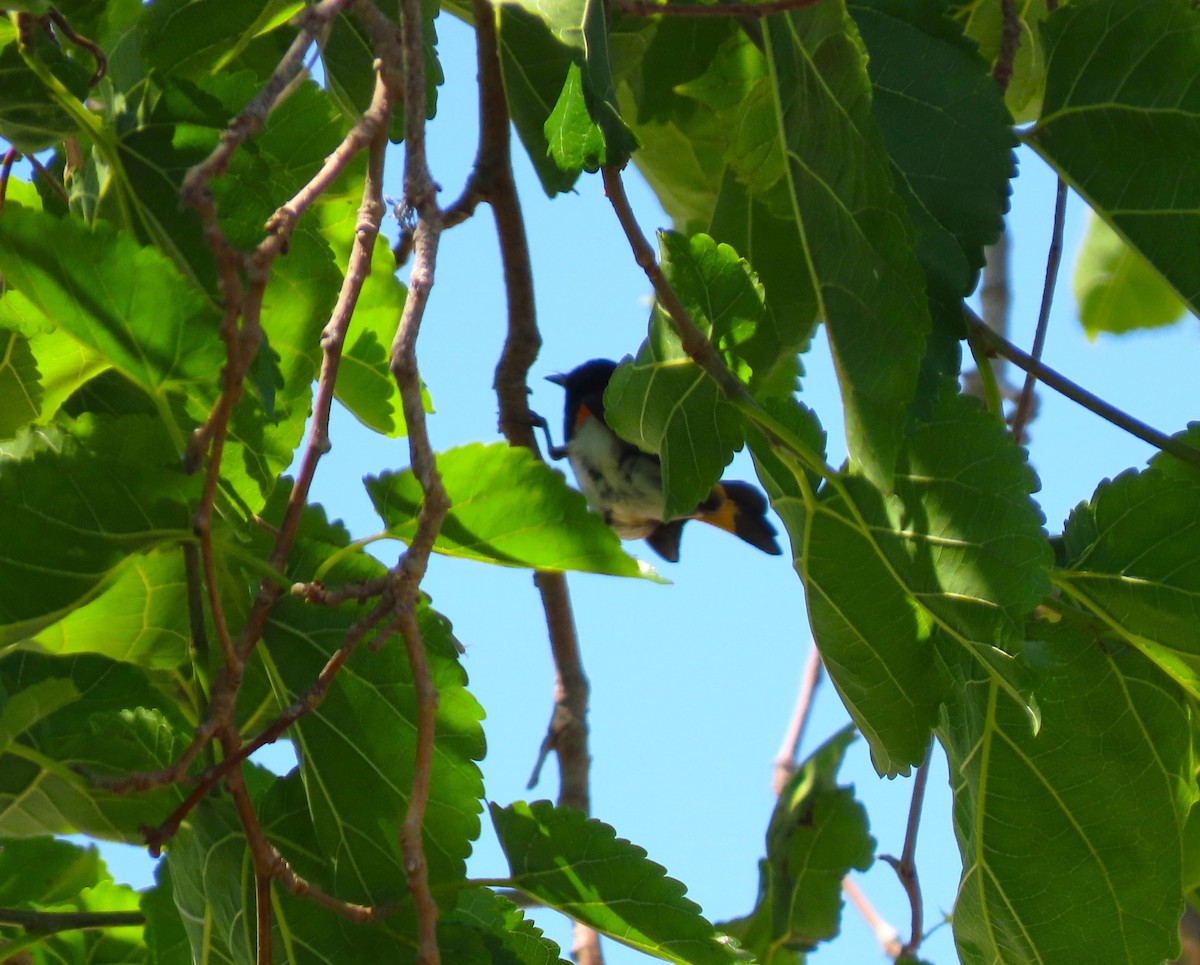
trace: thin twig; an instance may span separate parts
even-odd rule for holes
[[[796,763],[804,732],[810,714],[814,694],[821,678],[823,665],[817,646],[813,642],[806,661],[794,710],[782,743],[774,763],[773,782],[774,793],[778,796],[796,769]]]
[[[413,540],[394,570],[397,590],[397,617],[412,671],[418,715],[413,783],[399,837],[408,886],[417,912],[418,926],[417,965],[440,965],[437,937],[438,909],[430,890],[422,833],[431,780],[438,695],[429,672],[422,635],[415,614],[416,597],[437,535],[449,507],[428,433],[416,356],[416,342],[434,278],[442,221],[436,186],[429,169],[425,141],[426,81],[422,0],[400,0],[402,48],[395,46],[384,29],[375,30],[382,76],[395,98],[402,89],[405,123],[404,204],[419,218],[413,242],[414,261],[409,280],[409,291],[390,352],[389,367],[399,389],[408,435],[411,466],[424,494]]]
[[[823,0],[765,0],[761,3],[727,3],[715,4],[693,3],[659,3],[652,0],[609,0],[609,5],[624,14],[634,16],[647,16],[662,15],[688,17],[711,17],[728,16],[761,18],[779,13],[808,8],[816,5]]]
[[[325,893],[322,889],[298,875],[267,837],[262,827],[239,768],[228,774],[227,785],[245,834],[256,874],[278,882],[290,892],[298,897],[312,899],[334,913],[356,924],[371,922],[395,913],[396,905],[366,906],[339,900]],[[236,735],[228,734],[221,737],[227,749],[236,750]]]
[[[330,319],[322,333],[322,368],[318,379],[308,442],[267,563],[273,570],[282,571],[288,557],[320,456],[329,449],[328,426],[337,371],[349,321],[370,268],[371,253],[385,209],[382,200],[382,167],[391,97],[379,79],[370,107],[311,181],[328,185],[331,170],[340,171],[363,146],[372,145],[354,243],[342,288]],[[206,424],[195,432],[189,445],[194,454],[210,444],[205,493],[192,525],[199,538],[209,604],[223,652],[224,667],[213,689],[209,712],[187,750],[175,764],[159,771],[130,775],[118,781],[99,779],[99,783],[116,792],[145,789],[179,781],[199,752],[223,722],[231,720],[244,661],[259,640],[283,586],[269,577],[262,581],[237,640],[233,641],[216,588],[216,564],[211,542],[211,516],[225,431],[246,370],[227,363],[222,397]],[[306,187],[276,213],[274,228],[257,251],[260,269],[253,295],[235,297],[245,309],[252,300],[259,304],[265,283],[263,260],[275,257],[299,214],[318,196]],[[248,346],[240,346],[235,314],[227,312],[221,327],[232,354],[245,353]],[[377,596],[389,582],[382,579],[371,595]]]
[[[278,716],[252,739],[241,742],[224,756],[221,762],[209,768],[195,780],[196,786],[176,809],[155,828],[143,828],[143,836],[155,857],[167,841],[176,834],[184,819],[213,788],[259,749],[278,740],[288,728],[320,706],[339,671],[365,638],[393,611],[393,601],[388,597],[348,630],[341,646],[328,660],[309,689],[282,710]]]
[[[749,398],[746,389],[724,364],[711,343],[689,313],[662,272],[654,252],[638,224],[625,191],[620,169],[603,168],[602,174],[606,193],[631,246],[637,264],[643,269],[655,290],[659,302],[672,320],[684,351],[713,379],[725,395],[731,399]]]
[[[842,881],[843,892],[849,897],[874,933],[884,953],[894,960],[903,953],[903,947],[896,929],[880,916],[863,893],[850,878],[846,877]]]
[[[69,41],[77,46],[87,50],[92,56],[95,62],[94,72],[89,81],[88,87],[94,87],[107,73],[107,59],[102,49],[93,41],[77,33],[63,15],[54,7],[48,7],[46,17],[59,28],[62,33]]]
[[[923,925],[923,903],[915,857],[917,838],[933,748],[931,740],[921,764],[916,772],[902,853],[899,860],[889,855],[881,855],[882,859],[894,868],[909,900],[911,912],[911,937],[903,949],[904,954],[915,957],[924,936]]]
[[[10,147],[5,153],[0,164],[0,210],[2,210],[6,199],[7,188],[11,173],[12,166],[20,155],[15,148]]]
[[[480,145],[468,188],[448,211],[465,217],[480,199],[486,199],[492,208],[502,258],[507,306],[507,333],[494,378],[499,410],[499,426],[510,445],[526,447],[540,457],[528,403],[528,373],[540,350],[541,337],[537,326],[531,260],[520,204],[511,167],[511,138],[508,111],[501,75],[494,7],[486,0],[473,0],[480,87]],[[590,759],[587,715],[590,687],[583,667],[566,578],[562,573],[538,572],[533,579],[543,602],[555,671],[554,710],[533,779],[552,748],[559,762],[559,804],[586,811],[590,810]],[[573,956],[579,965],[603,965],[598,932],[577,921],[574,928]]]
[[[999,47],[993,70],[993,78],[1002,90],[1006,91],[1011,80],[1015,58],[1021,39],[1021,24],[1016,0],[1001,0],[1002,26]]]
[[[145,924],[145,915],[140,911],[87,911],[53,912],[11,908],[0,908],[0,925],[10,925],[45,934],[51,934],[64,931],[102,929],[130,926],[139,926]],[[0,945],[0,955],[5,950]]]
[[[1106,402],[1047,366],[1033,359],[1023,351],[994,332],[968,307],[964,306],[963,311],[969,337],[977,339],[988,351],[998,353],[1024,371],[1034,373],[1041,382],[1105,420],[1153,446],[1176,457],[1187,464],[1200,468],[1200,450],[1164,434]]]
[[[1067,186],[1060,176],[1057,180],[1056,198],[1051,239],[1047,257],[1043,290],[1035,334],[1030,356],[1036,362],[1040,362],[1044,347],[1055,286],[1062,255]],[[1012,419],[1012,432],[1018,442],[1025,443],[1025,430],[1032,418],[1034,410],[1034,389],[1037,379],[1033,372],[1028,372]]]

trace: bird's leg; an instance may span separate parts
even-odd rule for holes
[[[559,460],[567,456],[568,452],[567,446],[556,446],[553,442],[548,422],[544,417],[537,413],[531,411],[530,416],[530,424],[535,428],[541,428],[545,435],[548,454],[551,459]]]

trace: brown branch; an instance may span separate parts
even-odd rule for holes
[[[993,80],[1006,92],[1011,80],[1015,58],[1021,39],[1021,22],[1016,0],[1001,0],[1002,27],[997,57],[993,70]]]
[[[360,644],[393,611],[393,600],[389,597],[349,629],[341,647],[329,658],[312,685],[254,737],[227,750],[225,758],[195,779],[196,786],[184,801],[156,828],[141,828],[153,856],[159,855],[163,844],[176,834],[184,819],[212,789],[259,749],[278,740],[289,727],[314,710],[322,703],[337,674]],[[126,790],[122,785],[114,790]]]
[[[464,215],[482,197],[492,207],[502,259],[507,306],[507,333],[493,382],[497,396],[500,428],[510,445],[528,448],[540,457],[528,403],[528,373],[542,347],[537,324],[531,259],[520,204],[511,167],[511,133],[499,58],[494,7],[486,0],[473,0],[480,87],[480,145],[468,188],[452,209]],[[566,578],[562,573],[538,572],[534,578],[545,611],[555,672],[554,709],[533,779],[551,748],[557,754],[560,782],[558,804],[590,811],[590,760],[587,715],[590,688],[582,663]],[[574,928],[573,956],[580,965],[602,965],[603,960],[597,931],[577,921]]]
[[[986,350],[999,354],[1024,371],[1034,373],[1044,384],[1119,428],[1190,465],[1200,468],[1200,450],[1164,434],[1106,402],[1047,366],[1035,360],[1011,343],[994,332],[968,307],[964,305],[963,312],[969,338],[975,338]]]
[[[10,147],[5,153],[0,164],[0,210],[2,210],[5,203],[8,183],[10,178],[12,166],[20,156],[19,152],[14,148]]]
[[[636,16],[665,15],[687,17],[711,17],[728,16],[762,18],[778,13],[808,8],[816,5],[823,0],[765,0],[761,3],[723,3],[715,4],[693,3],[658,3],[653,0],[609,0],[609,7],[627,15]]]
[[[256,957],[257,965],[272,965],[272,951],[271,928],[272,920],[271,897],[271,875],[255,873],[256,897]]]
[[[408,885],[418,916],[417,965],[440,965],[437,937],[438,909],[430,891],[422,833],[431,777],[438,695],[429,672],[422,635],[415,614],[418,589],[427,568],[429,556],[449,506],[428,433],[416,355],[417,338],[434,279],[442,219],[426,154],[425,131],[426,80],[422,0],[400,0],[402,47],[395,45],[392,33],[381,24],[373,31],[381,61],[381,75],[395,99],[402,93],[405,121],[404,204],[419,218],[413,240],[414,261],[409,280],[409,291],[391,348],[389,366],[398,387],[407,428],[411,466],[424,494],[413,540],[395,568],[397,625],[403,637],[413,676],[418,716],[413,782],[405,817],[398,833]]]
[[[236,297],[254,324],[242,327],[257,329],[256,309],[260,305],[270,261],[280,252],[296,219],[320,194],[311,190],[314,182],[327,186],[335,171],[339,173],[358,150],[371,145],[368,171],[347,273],[332,314],[322,334],[322,366],[313,403],[314,414],[307,445],[267,563],[273,570],[282,571],[290,551],[320,456],[329,449],[328,426],[337,371],[349,321],[370,268],[371,254],[385,209],[382,200],[382,169],[391,96],[379,79],[370,107],[310,182],[272,218],[271,232],[256,252],[258,270],[250,295]],[[191,745],[174,765],[159,771],[134,774],[117,781],[100,777],[96,782],[118,793],[179,782],[201,749],[224,723],[232,721],[244,661],[260,639],[274,604],[282,592],[281,583],[264,577],[235,646],[217,592],[215,560],[211,542],[211,516],[219,474],[220,455],[234,402],[240,396],[249,345],[239,348],[236,315],[227,312],[221,327],[232,357],[240,352],[237,369],[232,360],[225,365],[223,395],[204,426],[196,430],[188,447],[194,455],[211,441],[205,491],[192,524],[200,540],[202,564],[215,626],[222,646],[225,667],[216,680],[208,712]],[[159,829],[167,838],[174,833],[186,810],[169,818]],[[373,596],[382,591],[387,581],[381,581]],[[216,781],[201,779],[209,788]]]
[[[111,911],[107,912],[93,911],[52,912],[10,908],[0,908],[0,925],[11,925],[20,927],[28,931],[50,934],[64,931],[102,929],[116,927],[145,925],[145,915],[139,911]],[[4,951],[0,945],[0,955]]]
[[[904,952],[897,930],[880,916],[863,893],[850,878],[846,877],[842,882],[843,891],[849,897],[874,933],[884,953],[894,960]]]
[[[77,33],[63,15],[54,7],[48,7],[46,14],[47,19],[55,25],[69,41],[77,46],[87,50],[92,56],[95,62],[94,72],[89,81],[89,88],[95,86],[107,73],[107,59],[102,49],[93,41]]]
[[[1060,176],[1057,180],[1057,187],[1051,239],[1047,257],[1043,290],[1034,339],[1030,355],[1034,361],[1040,362],[1044,347],[1055,286],[1062,255],[1067,186]],[[1012,420],[1012,433],[1019,442],[1025,444],[1025,429],[1034,415],[1034,388],[1037,380],[1036,373],[1028,372]]]
[[[749,398],[747,390],[727,368],[711,343],[693,319],[663,274],[652,248],[640,228],[630,206],[619,169],[609,167],[603,169],[602,174],[606,193],[631,246],[637,264],[643,269],[655,290],[659,303],[671,318],[681,341],[682,348],[716,383],[729,399]]]
[[[803,673],[795,707],[781,746],[774,763],[773,786],[776,797],[780,794],[789,779],[795,772],[798,753],[812,706],[813,697],[821,678],[823,666],[819,650],[814,642],[810,649]]]
[[[371,922],[394,913],[396,909],[395,905],[366,906],[333,898],[317,886],[298,875],[266,836],[244,783],[240,767],[228,775],[227,784],[246,837],[257,877],[277,881],[297,897],[310,898],[336,914],[356,924]],[[237,736],[230,733],[221,737],[228,751],[237,751]]]
[[[921,764],[916,772],[902,853],[899,861],[890,855],[880,855],[881,859],[893,867],[909,900],[911,912],[911,938],[903,948],[904,955],[915,957],[924,936],[923,925],[923,903],[915,857],[918,830],[922,811],[933,746],[931,741]]]

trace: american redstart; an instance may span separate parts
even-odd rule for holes
[[[744,481],[720,481],[690,515],[663,521],[664,502],[661,461],[657,455],[647,453],[619,437],[605,422],[603,395],[617,364],[607,359],[594,359],[565,374],[548,375],[547,379],[565,388],[565,446],[549,445],[552,458],[568,457],[583,494],[594,511],[601,513],[610,527],[623,539],[643,538],[664,560],[678,562],[682,526],[692,518],[728,531],[770,555],[782,554],[775,538],[776,530],[766,518],[767,499],[756,487]]]

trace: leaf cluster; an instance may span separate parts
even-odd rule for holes
[[[493,886],[503,884],[633,947],[672,962],[795,962],[839,930],[841,878],[874,855],[865,813],[835,777],[851,732],[835,736],[795,773],[770,820],[755,908],[715,928],[659,865],[604,823],[542,801],[489,808],[512,877],[479,884],[465,874],[483,808],[484,711],[470,694],[450,622],[413,588],[411,614],[437,694],[432,763],[421,763],[418,738],[429,703],[393,623],[364,616],[405,574],[365,553],[375,540],[418,541],[428,494],[419,471],[383,471],[364,480],[381,531],[356,540],[285,473],[299,452],[323,452],[314,382],[374,432],[397,438],[408,431],[391,346],[409,296],[385,239],[372,233],[359,276],[348,269],[365,228],[353,212],[371,178],[362,156],[343,162],[370,114],[387,20],[370,5],[218,0],[68,0],[57,7],[24,0],[0,24],[0,136],[41,171],[31,184],[8,178],[0,238],[0,905],[23,912],[141,915],[100,931],[0,912],[0,948],[70,961],[260,961],[265,929],[275,961],[421,961],[421,915],[397,832],[417,797],[428,802],[420,833],[444,962],[558,962],[560,951]],[[1200,179],[1190,154],[1200,132],[1200,17],[1185,0],[1022,5],[1016,26],[1024,39],[1006,92],[992,80],[1002,26],[1000,0],[824,0],[764,17],[641,15],[632,4],[537,0],[492,9],[507,110],[548,195],[569,191],[584,173],[637,164],[675,222],[659,236],[659,268],[683,309],[661,299],[605,396],[611,426],[663,462],[664,519],[690,513],[744,445],[785,527],[823,663],[882,775],[908,774],[938,741],[950,759],[963,875],[953,920],[963,962],[1163,961],[1175,952],[1177,920],[1197,883],[1195,724],[1200,476],[1168,455],[1100,484],[1052,542],[1034,497],[1039,482],[998,411],[960,393],[962,304],[1003,224],[1018,138],[1035,148],[1097,213],[1084,322],[1104,332],[1159,323],[1200,306]],[[560,476],[521,449],[475,443],[437,454],[449,508],[432,549],[493,565],[653,578]],[[845,410],[849,463],[829,467],[819,415],[796,400],[802,352],[825,323]],[[113,884],[93,851],[54,840],[64,834],[167,847],[155,886],[139,896]],[[210,170],[298,42],[324,74],[287,76],[254,129]],[[235,759],[251,737],[291,739],[300,764],[284,776]],[[428,117],[437,112],[436,6],[422,7]],[[330,349],[340,291],[361,284],[345,345]],[[1113,305],[1146,286],[1162,297],[1132,324]],[[262,896],[262,847],[288,863]],[[416,121],[393,109],[382,132],[398,142]],[[262,295],[249,309],[230,296],[241,285]],[[301,197],[304,216],[279,234]],[[1093,280],[1125,270],[1134,282]]]

